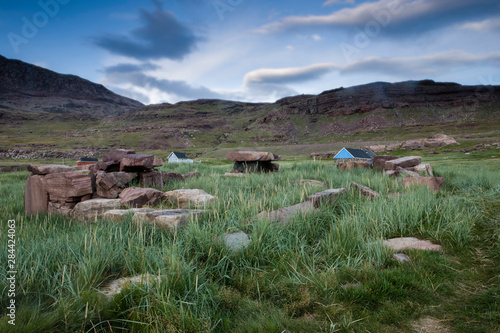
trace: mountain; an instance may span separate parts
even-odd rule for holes
[[[25,111],[38,113],[75,114],[103,117],[119,115],[144,105],[140,102],[115,94],[101,85],[93,83],[74,75],[64,75],[30,64],[17,60],[13,60],[0,56],[0,111]]]

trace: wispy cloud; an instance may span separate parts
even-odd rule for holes
[[[483,33],[486,32],[496,31],[500,31],[500,17],[497,17],[493,19],[487,19],[482,21],[476,22],[468,22],[461,25],[460,28],[467,30],[471,30]]]
[[[157,7],[152,12],[145,9],[140,9],[140,20],[143,26],[137,29],[133,30],[127,35],[106,35],[93,38],[94,44],[105,49],[114,54],[145,60],[165,58],[180,60],[193,51],[201,38],[195,34],[192,28],[178,20],[173,13],[162,9],[160,1],[153,1]]]
[[[328,0],[323,3],[323,6],[328,6],[338,4],[354,4],[355,2],[355,0]]]
[[[304,67],[274,69],[276,68],[266,68],[260,69],[247,73],[244,78],[245,85],[256,84],[284,84],[302,82],[316,79],[324,75],[333,69],[334,69],[334,65],[330,63],[323,63],[321,64],[316,64]]]
[[[468,18],[489,15],[500,12],[500,5],[497,0],[380,0],[372,2],[365,2],[352,8],[345,8],[326,15],[292,16],[263,26],[257,31],[263,33],[272,33],[311,27],[325,27],[350,28],[356,25],[363,25],[373,21],[379,21],[383,24],[391,24],[393,32],[423,31],[460,22]]]

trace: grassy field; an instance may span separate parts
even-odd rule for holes
[[[415,332],[432,323],[436,328],[433,332],[497,332],[500,316],[500,164],[497,160],[435,160],[433,164],[436,174],[446,178],[446,186],[437,195],[423,188],[404,189],[398,181],[371,170],[338,171],[332,162],[282,162],[280,173],[265,175],[254,174],[238,179],[222,177],[230,166],[203,164],[165,166],[165,170],[183,172],[198,170],[203,176],[180,183],[168,183],[163,190],[198,187],[219,198],[204,216],[173,233],[147,226],[139,226],[129,220],[119,223],[101,220],[91,224],[81,224],[63,217],[43,215],[25,217],[23,210],[24,183],[28,173],[0,174],[0,208],[2,218],[0,232],[0,290],[0,332]],[[329,188],[347,187],[351,181],[366,185],[381,193],[380,199],[368,200],[351,191],[345,197],[310,214],[298,217],[286,226],[253,219],[259,212],[296,204],[324,188],[293,185],[291,180],[314,179],[325,182]],[[382,245],[382,239],[401,236],[427,239],[443,246],[443,252],[403,251],[413,259],[408,263],[398,263],[392,259],[392,252]],[[7,275],[8,247],[7,220],[16,220],[16,326],[8,325],[7,308],[9,303]],[[162,280],[145,285],[132,285],[109,302],[99,289],[112,279],[146,273],[162,276]],[[220,243],[219,236],[240,230],[246,232],[252,241],[242,252],[230,252]],[[387,195],[396,192],[404,194],[396,198]],[[173,208],[163,202],[160,208]]]

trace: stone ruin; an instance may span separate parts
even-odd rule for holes
[[[198,175],[198,172],[190,172],[185,175],[171,172],[159,171],[154,168],[163,166],[163,161],[151,155],[136,154],[135,150],[123,149],[117,149],[103,156],[103,161],[88,166],[88,170],[77,170],[72,167],[61,165],[29,165],[28,170],[32,172],[26,182],[24,206],[27,215],[33,215],[44,212],[63,214],[69,216],[76,213],[80,216],[87,217],[98,211],[108,209],[117,209],[122,206],[133,207],[141,207],[148,204],[153,204],[162,199],[167,198],[166,193],[150,188],[129,187],[132,182],[137,182],[142,187],[149,187],[162,188],[167,181],[180,180]],[[93,200],[88,205],[77,207],[79,203]]]
[[[263,173],[275,172],[279,170],[279,164],[272,162],[280,160],[280,156],[272,153],[266,152],[242,151],[238,151],[234,152],[231,152],[226,155],[226,158],[230,161],[235,163],[231,172],[238,174],[258,172],[258,173],[265,172]]]

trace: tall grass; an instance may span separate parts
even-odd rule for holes
[[[436,194],[424,188],[403,188],[399,182],[371,170],[338,171],[333,163],[296,162],[283,164],[279,173],[249,175],[242,178],[223,177],[229,166],[185,165],[167,165],[165,169],[183,173],[196,169],[202,173],[201,177],[166,184],[164,191],[180,188],[198,188],[218,197],[218,201],[207,208],[207,213],[176,232],[167,232],[154,227],[136,224],[129,218],[117,224],[103,219],[91,224],[80,224],[63,217],[41,214],[35,217],[24,217],[22,202],[26,173],[0,175],[0,205],[2,211],[1,248],[6,249],[6,220],[14,218],[17,223],[17,303],[16,326],[9,325],[4,315],[9,299],[2,292],[0,332],[118,332],[125,330],[133,332],[264,332],[349,331],[370,330],[399,331],[409,329],[409,321],[419,316],[425,307],[453,294],[453,287],[458,275],[452,268],[452,257],[469,255],[478,239],[477,226],[486,227],[498,250],[498,218],[494,227],[486,202],[498,202],[500,179],[495,170],[484,167],[480,175],[467,173],[465,169],[444,165],[435,170],[448,181],[444,190]],[[348,187],[351,181],[366,185],[382,194],[379,199],[369,200],[350,190],[346,196],[307,215],[300,215],[285,226],[254,218],[258,213],[300,203],[309,195],[325,189],[291,184],[298,179],[315,179],[325,182],[328,188]],[[383,239],[399,236],[424,238],[443,245],[445,254],[413,251],[406,251],[413,259],[411,264],[401,265],[391,259],[392,253],[381,244]],[[132,285],[109,302],[99,290],[112,279],[146,273],[162,276],[161,281],[143,285]],[[247,248],[235,253],[224,248],[219,236],[240,230],[246,232],[252,241]],[[3,265],[0,269],[0,289],[6,289],[6,270]],[[1,250],[0,262],[7,262],[7,250]],[[358,288],[345,287],[346,283],[360,283]],[[400,196],[392,197],[387,194],[399,192]],[[161,207],[170,208],[171,204],[161,203]]]

